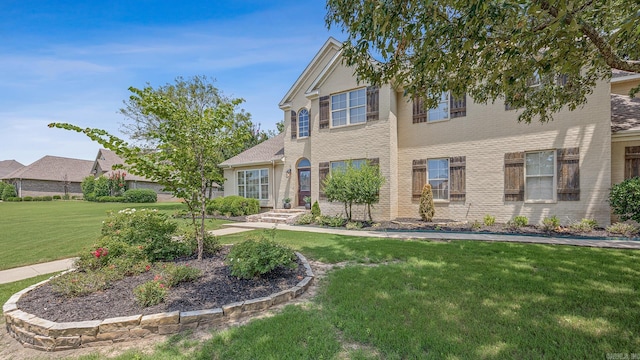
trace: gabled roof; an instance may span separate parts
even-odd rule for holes
[[[44,157],[27,166],[21,168],[3,177],[3,179],[25,179],[38,180],[59,181],[82,182],[83,179],[90,174],[93,163],[93,161],[51,156],[44,156]]]
[[[107,149],[99,149],[96,159],[93,166],[92,171],[97,170],[98,166],[105,172],[111,171],[113,166],[113,165],[124,164],[123,158],[121,158],[112,151]],[[100,175],[99,173],[95,175]]]
[[[284,157],[284,133],[281,133],[229,159],[218,165],[225,167],[234,167],[248,165],[269,163],[273,161],[281,161]]]
[[[0,179],[9,174],[25,166],[15,160],[2,160],[4,161],[0,161]]]
[[[611,94],[611,127],[612,133],[627,131],[640,130],[640,98],[632,98],[625,95]]]
[[[330,51],[340,51],[342,45],[339,41],[332,37],[330,37],[323,45],[310,62],[305,69],[292,86],[280,102],[279,105],[280,108],[285,108],[290,101],[292,96],[297,92],[300,91],[300,88],[309,77],[313,71],[319,60],[323,58]],[[331,58],[335,58],[335,55]]]

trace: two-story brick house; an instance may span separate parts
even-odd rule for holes
[[[485,214],[494,215],[500,221],[506,221],[517,215],[527,216],[533,224],[547,216],[556,215],[565,223],[586,217],[595,219],[601,224],[609,224],[610,214],[607,198],[612,178],[618,181],[625,177],[622,170],[630,162],[625,150],[640,145],[640,138],[631,120],[637,113],[636,100],[620,95],[627,111],[619,120],[630,125],[612,136],[612,87],[622,93],[626,87],[639,81],[632,75],[627,74],[606,82],[598,83],[585,106],[575,111],[564,111],[555,115],[555,122],[524,124],[517,122],[517,110],[508,110],[504,103],[476,104],[469,98],[455,99],[444,93],[437,109],[425,110],[419,100],[403,96],[402,90],[386,85],[376,87],[357,82],[352,69],[342,63],[340,42],[330,37],[278,105],[284,111],[285,133],[222,163],[225,170],[225,193],[259,198],[265,207],[282,207],[283,198],[291,198],[294,205],[301,205],[304,195],[319,201],[323,213],[333,214],[342,212],[342,205],[327,202],[322,191],[322,180],[335,168],[350,160],[355,163],[367,160],[378,165],[386,180],[380,192],[380,202],[374,208],[373,219],[382,220],[418,216],[418,200],[423,185],[428,182],[433,186],[437,218],[468,220],[482,219]]]

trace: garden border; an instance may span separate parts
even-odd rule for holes
[[[254,315],[268,309],[273,306],[285,303],[303,294],[310,286],[314,278],[313,272],[306,258],[297,251],[296,254],[306,269],[306,277],[289,289],[264,297],[226,304],[219,308],[183,312],[177,311],[147,315],[139,315],[111,318],[100,320],[73,322],[55,322],[43,319],[18,309],[17,303],[22,295],[48,282],[51,278],[29,287],[12,295],[2,307],[8,333],[25,347],[43,351],[57,351],[89,347],[110,345],[114,343],[135,340],[151,336],[173,334],[186,330],[203,329],[235,320],[242,317]]]

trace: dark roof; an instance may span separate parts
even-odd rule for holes
[[[632,98],[625,95],[611,94],[611,128],[613,133],[621,131],[636,130],[640,130],[640,98]]]
[[[15,160],[2,160],[4,161],[0,161],[0,179],[9,174],[25,166]]]
[[[284,156],[284,133],[281,133],[225,161],[220,164],[220,166],[232,166],[230,167],[254,164],[272,162],[270,161],[281,160]]]
[[[44,157],[27,166],[25,166],[3,177],[3,179],[27,179],[38,180],[61,181],[66,180],[72,182],[81,182],[87,176],[89,176],[94,162],[89,160],[83,160],[52,156],[44,156]]]
[[[624,71],[616,69],[612,69],[612,78],[616,78],[634,75],[638,75],[636,73]]]

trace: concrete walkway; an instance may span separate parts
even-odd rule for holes
[[[270,229],[275,227],[280,230],[321,233],[325,234],[396,239],[451,240],[469,240],[503,242],[528,243],[559,245],[566,245],[622,249],[633,249],[640,250],[640,241],[624,240],[598,240],[533,236],[474,233],[426,232],[420,232],[348,230],[333,228],[325,228],[267,223],[234,223],[224,224],[224,228],[209,232],[215,235],[221,236],[244,232],[256,229]],[[73,264],[73,258],[0,271],[0,284],[8,283],[25,279],[44,274],[53,273],[69,269]]]

